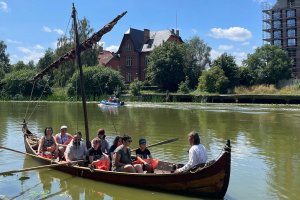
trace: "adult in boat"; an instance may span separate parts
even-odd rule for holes
[[[193,131],[188,134],[188,140],[191,147],[189,150],[189,161],[182,167],[175,170],[174,173],[179,173],[187,171],[197,166],[204,166],[207,161],[207,155],[206,148],[201,144],[200,143],[200,138],[198,133],[194,131]]]
[[[99,138],[94,138],[91,143],[92,147],[88,150],[89,162],[89,167],[93,167],[98,169],[109,170],[110,166],[110,161],[109,156],[101,151],[101,143]]]
[[[69,162],[80,160],[85,160],[86,158],[87,152],[87,148],[84,142],[81,142],[81,140],[80,136],[76,133],[75,133],[73,138],[69,144],[67,146],[64,154],[65,158],[66,161]]]
[[[120,136],[116,136],[113,142],[113,146],[112,144],[109,151],[109,156],[111,161],[114,154],[115,149],[119,146],[122,145],[122,137]]]
[[[135,173],[143,173],[142,165],[140,164],[132,164],[131,157],[131,151],[130,147],[129,147],[132,141],[131,137],[127,135],[124,135],[122,138],[122,145],[118,146],[115,150],[115,154],[112,159],[112,171],[122,172]]]
[[[152,163],[153,159],[150,151],[146,147],[146,139],[142,138],[140,139],[139,140],[139,148],[134,152],[136,152],[137,160],[133,162],[139,164],[143,164],[143,170],[153,174],[154,170]]]
[[[67,145],[71,142],[72,138],[73,138],[71,134],[67,133],[67,127],[66,125],[62,125],[60,128],[60,133],[56,134],[55,137],[56,142],[58,147],[59,157],[61,159],[63,159],[65,150],[66,150]]]
[[[100,128],[97,133],[98,133],[98,138],[100,139],[101,143],[101,151],[104,153],[109,154],[109,151],[110,147],[108,141],[104,138],[106,138],[105,131],[103,128]]]
[[[39,140],[38,153],[40,155],[44,157],[53,158],[57,158],[58,154],[57,145],[53,135],[53,131],[52,127],[46,127],[44,131],[44,136]]]

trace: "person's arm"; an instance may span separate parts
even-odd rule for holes
[[[44,136],[40,139],[37,153],[39,154],[43,153],[41,151],[42,147],[44,144]]]
[[[192,147],[189,151],[189,160],[183,167],[176,170],[175,173],[177,172],[181,172],[186,171],[192,168],[192,164],[194,159],[195,153],[194,147],[193,149]]]
[[[72,161],[70,157],[71,153],[72,153],[71,150],[70,146],[68,145],[64,153],[65,158],[67,162],[71,162]]]
[[[105,149],[108,154],[110,149],[110,148],[109,144],[107,140],[105,140]],[[105,153],[104,151],[103,153]]]

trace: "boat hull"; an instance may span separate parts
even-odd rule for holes
[[[118,103],[116,102],[110,102],[105,100],[101,100],[103,101],[100,101],[99,105],[102,106],[113,106],[117,107],[125,105],[124,104],[124,102],[122,101]]]
[[[53,168],[57,170],[77,176],[103,182],[134,187],[164,191],[175,193],[181,193],[187,195],[196,195],[219,198],[224,197],[228,187],[230,176],[230,164],[231,156],[230,147],[227,146],[221,156],[211,165],[195,172],[191,173],[176,174],[170,173],[157,174],[153,173],[146,174],[128,173],[97,170],[92,171],[86,167],[61,165]],[[24,134],[24,140],[26,151],[31,154],[36,155],[36,151],[32,147],[33,143],[30,134]],[[159,161],[158,168],[171,171],[173,165],[172,163],[160,162]],[[34,156],[34,159],[44,164],[49,164],[53,163],[50,159]]]

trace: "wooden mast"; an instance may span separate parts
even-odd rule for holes
[[[85,132],[86,138],[86,145],[89,149],[90,145],[89,134],[88,120],[86,104],[86,97],[84,83],[83,72],[82,67],[80,54],[81,52],[78,35],[77,27],[76,10],[73,2],[72,12],[73,24],[75,40],[75,48],[76,62],[78,69],[79,67],[80,75],[80,84],[82,100],[82,103],[84,115]]]

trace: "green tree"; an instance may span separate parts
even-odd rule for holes
[[[45,52],[44,56],[41,58],[39,60],[36,66],[36,68],[40,71],[47,67],[52,63],[54,62],[54,53],[52,49],[48,48]]]
[[[70,61],[63,63],[58,70],[54,72],[54,77],[55,75],[54,81],[57,85],[55,86],[63,87],[65,86],[76,70],[76,66],[73,61]],[[62,36],[62,37],[58,39],[58,47],[55,52],[54,60],[58,59],[62,56],[69,51],[74,48],[74,37],[72,29],[70,32],[70,37]],[[94,66],[98,64],[98,60],[97,59],[99,52],[99,47],[98,45],[94,45],[91,49],[84,51],[81,56],[82,65],[85,66]],[[78,29],[79,41],[80,43],[84,41],[91,36],[94,31],[91,27],[90,28],[89,21],[85,18],[81,20],[80,20],[78,24]]]
[[[250,68],[246,67],[239,67],[240,80],[239,84],[245,86],[249,86],[254,85],[256,78],[255,74],[254,73]]]
[[[228,78],[225,75],[224,71],[218,66],[214,66],[207,71],[203,71],[202,75],[200,76],[199,81],[198,90],[205,92],[212,93],[226,93],[227,91],[228,86],[229,82]]]
[[[237,64],[235,63],[235,59],[233,56],[226,54],[228,53],[223,53],[223,54],[213,61],[213,66],[217,66],[221,68],[224,72],[225,76],[227,77],[229,82],[228,85],[228,89],[232,90],[233,88],[239,84],[239,72]]]
[[[33,86],[33,82],[31,81],[34,76],[36,73],[36,71],[31,69],[25,68],[23,69],[17,70],[10,73],[6,75],[2,82],[4,85],[3,84],[3,89],[7,94],[12,96],[13,97],[16,95],[21,95],[25,97],[30,97]],[[45,79],[40,79],[36,81],[34,85],[34,89],[32,95],[34,97],[40,97],[43,92],[43,95],[48,95],[52,93],[51,89],[47,83]]]
[[[290,79],[292,74],[291,67],[292,69],[292,61],[288,56],[287,52],[276,45],[264,45],[263,47],[257,48],[253,54],[249,54],[246,60],[244,60],[244,64],[251,70],[252,70],[257,78],[255,84],[277,84],[281,80],[286,79]]]
[[[123,78],[120,73],[110,68],[105,67],[101,66],[95,66],[91,67],[86,67],[83,69],[86,94],[89,97],[94,97],[94,101],[98,96],[105,94],[112,94],[116,91],[114,90],[119,90],[120,88],[124,89],[124,83]],[[79,96],[80,92],[80,85],[79,74],[77,71],[72,77],[68,86],[68,95],[72,96],[76,96],[76,92]]]
[[[205,67],[210,65],[211,61],[210,59],[210,55],[211,47],[209,47],[199,36],[195,36],[190,39],[186,41],[185,40],[186,51],[186,55],[185,60],[186,58],[186,64],[185,73],[189,78],[189,87],[191,88],[195,88],[198,84],[198,80],[201,74],[201,71],[205,69]]]
[[[33,61],[30,61],[29,64],[26,64],[22,61],[18,61],[17,63],[13,65],[12,70],[13,68],[13,71],[28,70],[33,70],[34,68],[34,66]]]
[[[6,45],[4,42],[5,41],[0,41],[0,71],[4,71],[5,73],[9,73],[11,71],[9,62],[10,62],[9,58],[9,54],[6,53],[7,46]]]
[[[152,84],[157,85],[160,89],[164,90],[177,91],[179,83],[184,80],[184,73],[183,68],[185,63],[184,62],[185,50],[183,45],[172,42],[165,42],[162,46],[156,47],[153,51],[149,56],[149,64],[147,70],[147,75],[148,79]]]

